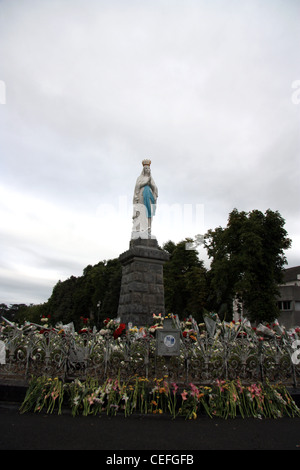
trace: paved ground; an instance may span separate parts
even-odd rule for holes
[[[179,451],[193,453],[195,457],[200,455],[202,450],[300,450],[300,418],[260,419],[244,419],[240,417],[226,420],[200,416],[195,420],[187,421],[182,418],[172,420],[170,416],[158,415],[134,415],[126,418],[122,415],[114,417],[100,416],[82,416],[72,417],[69,410],[65,410],[61,416],[34,413],[20,414],[19,407],[25,395],[26,389],[20,385],[14,386],[0,384],[0,450],[101,450],[104,457],[112,455],[122,455],[128,451],[130,456],[133,451],[151,455],[156,452],[164,452],[169,451],[173,454]],[[295,398],[299,407],[300,401],[300,395],[296,393]]]
[[[180,451],[215,450],[295,450],[300,449],[300,418],[283,418],[272,420],[243,419],[239,417],[230,420],[214,419],[204,416],[192,421],[187,421],[181,418],[172,419],[168,416],[131,416],[127,419],[123,416],[111,417],[104,416],[96,417],[91,416],[87,417],[80,416],[74,417],[67,411],[60,416],[54,415],[28,413],[21,415],[18,411],[18,404],[2,403],[0,405],[0,450],[106,450],[105,455],[122,455],[122,451],[128,450],[133,451],[150,451],[149,455],[162,451],[170,451],[174,453]]]

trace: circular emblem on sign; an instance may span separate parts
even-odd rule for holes
[[[174,346],[176,341],[174,336],[170,335],[166,335],[164,338],[164,342],[165,346],[169,347],[173,347]]]

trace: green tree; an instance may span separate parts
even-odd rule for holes
[[[101,321],[108,317],[113,318],[117,316],[119,301],[121,283],[122,273],[122,269],[121,264],[118,259],[114,259],[108,261],[106,265],[105,277],[104,282],[104,295],[102,296],[102,300],[100,314],[100,319]]]
[[[64,281],[59,281],[54,287],[51,296],[46,304],[46,308],[47,315],[51,315],[52,323],[62,322],[65,323],[74,322],[76,328],[80,327],[82,323],[82,317],[89,319],[90,323],[100,325],[102,320],[106,317],[116,317],[117,313],[121,280],[121,266],[118,259],[102,261],[95,265],[88,265],[83,271],[83,275],[78,277],[72,276],[68,279]]]
[[[42,316],[46,316],[47,314],[47,310],[46,305],[44,302],[43,304],[39,304],[35,305],[31,304],[27,306],[23,304],[21,308],[18,311],[15,320],[16,322],[21,324],[26,321],[29,321],[35,323],[40,324],[40,320]]]
[[[258,210],[254,210],[248,213],[234,209],[229,215],[227,228],[218,227],[214,230],[209,230],[205,236],[205,245],[207,249],[208,255],[212,259],[209,276],[210,281],[210,306],[219,311],[221,315],[225,312],[231,313],[233,300],[236,296],[242,301],[248,317],[252,321],[272,321],[279,315],[276,298],[278,294],[278,285],[282,280],[283,271],[286,259],[283,251],[291,247],[291,242],[284,227],[285,221],[278,212],[274,212],[269,209],[264,214]]]
[[[164,244],[163,248],[170,253],[170,259],[164,264],[164,283],[166,311],[171,312],[182,318],[192,314],[194,318],[200,321],[204,310],[207,296],[206,277],[206,270],[203,264],[203,261],[199,260],[197,251],[193,249],[187,249],[187,244],[193,242],[190,238],[180,242],[176,245],[171,241]]]
[[[50,315],[53,323],[61,322],[66,323],[73,322],[77,324],[79,317],[85,315],[85,309],[78,314],[78,310],[82,308],[82,302],[80,302],[81,290],[81,279],[74,276],[71,276],[70,278],[64,281],[59,281],[53,288],[52,294],[47,303],[47,315]],[[80,305],[77,304],[79,300]]]

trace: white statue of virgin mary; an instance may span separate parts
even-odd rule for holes
[[[134,192],[133,201],[133,223],[132,238],[151,238],[151,229],[152,219],[155,214],[158,191],[157,187],[151,175],[150,165],[152,160],[146,159],[142,161],[143,169],[140,175],[137,179]]]

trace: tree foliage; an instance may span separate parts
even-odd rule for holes
[[[210,299],[212,306],[215,310],[232,312],[233,298],[237,297],[244,305],[249,319],[253,321],[272,321],[279,313],[276,300],[278,293],[278,285],[282,280],[283,268],[286,263],[284,251],[290,247],[291,242],[284,227],[285,222],[279,213],[268,210],[264,214],[258,210],[254,210],[248,213],[235,209],[230,213],[226,229],[218,227],[214,230],[209,230],[205,237],[205,245],[209,256],[212,260],[210,270]]]
[[[117,314],[121,277],[121,266],[118,259],[106,261],[102,261],[94,266],[90,265],[85,268],[82,275],[78,277],[72,276],[64,281],[58,281],[54,287],[51,295],[47,302],[38,306],[30,306],[24,309],[17,315],[18,321],[27,320],[38,322],[43,315],[49,317],[49,322],[54,325],[59,322],[66,323],[73,322],[78,329],[87,318],[91,324],[100,325],[106,316],[115,317]]]
[[[187,243],[191,244],[192,240],[188,239],[180,242],[176,245],[171,241],[167,242],[163,248],[170,253],[170,260],[164,264],[164,279],[165,299],[166,311],[171,312],[177,315],[181,318],[190,315],[192,315],[200,321],[206,304],[207,288],[206,275],[207,271],[202,260],[199,260],[197,251],[193,249],[187,249]]]

